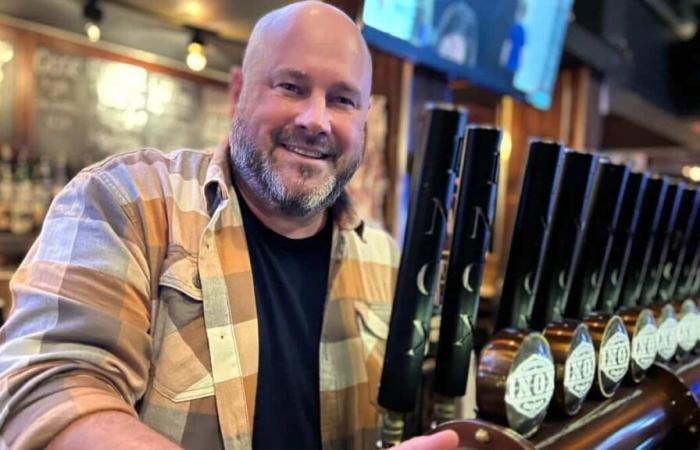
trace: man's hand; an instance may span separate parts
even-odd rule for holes
[[[391,448],[394,450],[456,450],[459,443],[459,439],[457,433],[452,430],[446,430],[427,436],[422,436],[411,439]]]

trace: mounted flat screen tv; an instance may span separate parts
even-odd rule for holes
[[[464,79],[495,91],[522,99],[540,109],[548,109],[558,70],[565,35],[573,0],[365,0],[362,14],[363,34],[369,44],[384,51],[446,73],[453,77]]]

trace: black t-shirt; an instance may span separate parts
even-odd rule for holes
[[[332,236],[332,222],[329,218],[323,229],[315,235],[305,239],[289,239],[267,228],[250,210],[239,195],[245,231],[252,267],[258,319],[259,343],[259,366],[253,434],[253,450],[290,449],[320,450],[319,345],[324,306],[326,299]]]

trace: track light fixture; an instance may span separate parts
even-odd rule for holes
[[[187,47],[186,65],[192,70],[197,72],[201,71],[206,67],[207,61],[205,50],[204,33],[202,29],[192,28],[192,38]]]
[[[100,40],[101,32],[99,25],[102,19],[103,14],[102,10],[98,4],[99,0],[87,0],[84,5],[83,10],[83,15],[86,21],[85,22],[84,28],[88,38],[92,42],[96,42]]]

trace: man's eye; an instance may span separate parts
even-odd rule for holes
[[[286,91],[294,93],[301,93],[301,89],[299,86],[292,83],[280,83],[279,82],[278,87],[279,88]]]
[[[340,96],[336,97],[335,102],[344,106],[346,106],[354,108],[356,107],[356,103],[351,99],[347,97],[343,96]]]

